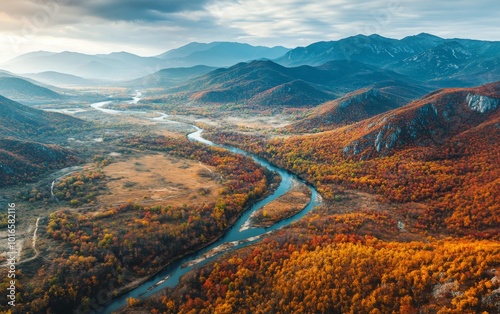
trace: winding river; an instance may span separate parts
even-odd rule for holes
[[[224,145],[217,144],[203,138],[202,135],[203,130],[196,126],[190,125],[197,130],[188,135],[188,140],[197,141],[207,145],[225,148],[234,153],[248,156],[264,167],[279,174],[282,180],[280,184],[273,194],[253,204],[249,210],[245,211],[235,223],[235,224],[228,229],[220,239],[210,245],[179,260],[167,266],[156,275],[133,290],[126,293],[114,299],[103,308],[99,309],[99,313],[111,313],[125,306],[127,298],[146,298],[168,287],[174,287],[178,284],[181,277],[196,267],[201,266],[213,260],[220,254],[248,245],[257,241],[269,233],[273,231],[289,225],[305,216],[308,212],[321,203],[321,198],[315,188],[309,185],[308,186],[311,190],[311,199],[307,206],[300,212],[293,216],[283,220],[267,228],[244,228],[252,213],[286,193],[291,188],[293,179],[304,182],[293,174],[284,169],[278,167],[255,155],[240,149]],[[163,114],[160,120],[166,123],[168,115]],[[92,105],[94,109],[101,110],[100,102],[98,105]],[[104,108],[102,111],[111,114],[119,114],[119,112],[106,112]]]

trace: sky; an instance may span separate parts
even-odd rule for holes
[[[92,54],[125,51],[144,56],[153,56],[194,41],[200,42],[227,41],[245,42],[254,45],[274,46],[279,45],[292,48],[326,40],[336,40],[358,34],[368,35],[376,33],[386,37],[399,38],[424,32],[447,38],[468,38],[500,41],[500,23],[498,19],[500,4],[499,0],[481,0],[477,1],[463,0],[369,0],[186,0],[0,0],[0,63],[28,52],[41,50],[54,52],[73,51]]]

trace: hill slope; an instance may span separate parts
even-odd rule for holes
[[[0,95],[7,97],[16,101],[27,102],[54,101],[59,101],[65,97],[49,89],[32,83],[20,78],[16,77],[8,77],[0,77]]]
[[[15,137],[22,139],[36,138],[42,136],[47,132],[51,132],[58,129],[75,127],[84,123],[83,121],[66,115],[56,113],[46,112],[25,106],[4,97],[0,96],[0,136],[5,137]]]
[[[466,89],[446,89],[435,92],[402,108],[372,118],[355,125],[344,131],[352,136],[350,143],[343,148],[343,152],[350,156],[359,156],[367,157],[390,153],[393,149],[407,147],[441,145],[454,136],[500,117],[498,108],[500,103],[500,83],[493,83],[482,87]]]
[[[142,87],[157,87],[166,88],[175,86],[189,79],[206,74],[207,73],[216,69],[215,67],[211,67],[202,65],[197,65],[197,66],[181,68],[166,68],[154,73],[132,81],[125,82],[119,85],[125,86]]]
[[[73,153],[56,145],[49,145],[33,142],[22,141],[10,138],[0,138],[0,187],[3,187],[31,181],[46,170],[62,168],[77,163],[78,159]]]
[[[312,114],[307,118],[286,127],[286,129],[296,132],[305,132],[334,129],[334,128],[354,123],[393,109],[399,108],[411,100],[423,95],[422,90],[409,90],[408,87],[394,84],[380,88],[365,88],[348,94],[341,98],[327,102],[313,109]]]
[[[292,68],[287,68],[270,61],[253,61],[248,63],[240,63],[227,69],[218,69],[207,74],[193,79],[182,85],[168,90],[168,92],[178,95],[181,99],[194,101],[200,103],[221,103],[240,102],[260,105],[309,106],[316,105],[324,101],[334,99],[337,93],[343,93],[358,89],[375,83],[390,80],[411,81],[405,77],[399,74],[357,62],[333,61],[317,67],[303,66]]]
[[[35,139],[43,140],[48,132],[56,132],[65,128],[72,128],[77,127],[83,123],[81,120],[61,114],[45,112],[25,106],[0,96],[0,187],[16,184],[25,181],[30,181],[40,174],[50,169],[54,169],[77,163],[78,159],[73,153],[56,145],[48,145],[31,141]]]

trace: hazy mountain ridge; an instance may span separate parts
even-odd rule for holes
[[[175,86],[187,80],[207,73],[216,69],[215,67],[211,67],[202,65],[196,65],[198,66],[179,68],[167,68],[141,78],[119,84],[125,86],[129,86],[137,88],[141,86],[144,87],[155,87],[166,88]]]
[[[164,68],[185,67],[190,67],[198,65],[215,66],[230,66],[238,62],[266,58],[275,58],[285,53],[289,49],[282,47],[275,47],[271,48],[260,46],[252,46],[247,44],[223,42],[217,42],[208,44],[193,43],[167,52],[155,57],[143,57],[127,52],[116,52],[108,54],[102,54],[92,55],[68,51],[57,53],[41,51],[22,55],[0,65],[4,69],[17,73],[28,73],[53,71],[81,77],[88,79],[121,80],[131,80],[155,73]]]
[[[220,67],[230,66],[239,62],[260,59],[272,59],[280,57],[290,49],[278,46],[272,48],[261,46],[252,46],[248,44],[232,42],[215,42],[208,44],[192,43],[159,56],[161,58],[179,66],[206,65]]]
[[[82,77],[64,73],[52,71],[45,71],[47,72],[33,73],[23,74],[23,76],[43,83],[51,85],[65,86],[88,86],[99,85],[110,84],[108,81],[102,80],[86,79]]]

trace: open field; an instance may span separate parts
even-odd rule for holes
[[[98,201],[108,205],[124,203],[130,200],[135,203],[147,205],[167,205],[178,206],[204,203],[215,201],[218,196],[221,185],[217,183],[218,176],[215,172],[215,168],[207,166],[195,161],[157,154],[132,158],[125,161],[120,161],[102,168],[108,180],[107,185],[109,192],[98,197]]]
[[[242,129],[259,130],[263,131],[268,130],[272,130],[276,128],[280,128],[288,125],[292,123],[289,117],[283,115],[279,115],[267,116],[255,116],[247,117],[235,116],[219,117],[215,122],[213,118],[210,119],[206,118],[197,119],[194,121],[212,126],[216,126],[223,129],[226,128],[234,130],[235,129]],[[189,119],[189,116],[184,116]]]

